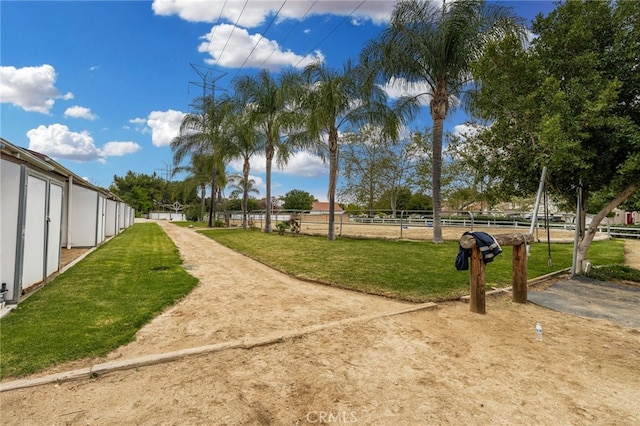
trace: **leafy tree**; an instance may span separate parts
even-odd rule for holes
[[[384,170],[392,167],[389,148],[390,141],[384,138],[372,126],[364,126],[357,132],[346,133],[342,138],[342,150],[340,160],[343,185],[339,192],[342,199],[347,198],[367,207],[369,215],[373,215],[374,205],[387,187],[385,180]]]
[[[411,117],[412,109],[408,108],[403,111],[394,111],[388,106],[385,92],[370,79],[363,68],[357,67],[348,60],[341,70],[332,68],[323,63],[316,62],[305,67],[303,74],[306,85],[309,89],[303,101],[303,108],[307,116],[305,121],[306,127],[304,132],[297,135],[311,144],[321,142],[326,136],[329,159],[329,181],[328,194],[329,208],[328,241],[335,240],[335,206],[338,160],[339,130],[346,130],[349,125],[352,130],[364,124],[379,125],[385,138],[396,140],[404,117]]]
[[[229,211],[241,211],[243,207],[242,205],[243,201],[239,198],[233,198],[226,201],[225,205],[225,209]],[[249,197],[247,201],[247,211],[252,212],[250,211],[255,211],[260,209],[260,203],[256,198]]]
[[[405,210],[409,210],[410,202],[412,195],[411,190],[406,187],[399,187],[395,188],[389,188],[382,194],[375,206],[379,210],[392,210],[392,216],[396,216],[398,210],[402,211]]]
[[[548,167],[548,186],[555,196],[575,206],[580,186],[583,214],[579,221],[580,235],[575,272],[582,273],[586,254],[600,223],[614,208],[632,197],[640,184],[640,81],[638,74],[640,35],[640,2],[623,0],[615,2],[575,1],[563,3],[547,16],[540,16],[534,21],[532,29],[537,36],[529,49],[522,48],[518,40],[510,38],[491,44],[474,72],[482,82],[482,90],[475,99],[476,113],[492,125],[479,136],[492,151],[491,169],[500,178],[503,190],[522,196],[535,192],[542,167]],[[596,213],[589,225],[585,227],[585,212]]]
[[[495,3],[478,0],[452,1],[448,2],[411,0],[398,2],[392,14],[390,24],[379,37],[369,42],[361,54],[362,63],[376,71],[384,84],[391,79],[407,88],[415,89],[421,84],[425,90],[414,96],[404,97],[401,102],[417,104],[421,97],[428,97],[431,117],[433,121],[433,151],[432,176],[434,212],[434,228],[433,241],[439,243],[443,242],[441,227],[441,182],[443,131],[444,120],[454,105],[455,99],[460,99],[471,86],[471,63],[479,57],[486,41],[506,33],[522,31],[515,18],[508,10]]]
[[[407,209],[413,211],[427,211],[433,209],[433,203],[431,197],[419,192],[417,192],[412,194],[407,206]]]
[[[444,180],[448,181],[446,192],[449,205],[456,210],[463,210],[480,201],[487,210],[491,210],[492,206],[501,198],[510,199],[509,195],[503,197],[496,189],[498,185],[498,178],[493,175],[489,165],[491,161],[491,152],[476,135],[483,129],[473,129],[468,133],[464,133],[460,135],[449,135],[447,156],[450,160],[445,172],[447,176]]]
[[[138,174],[132,171],[128,171],[126,175],[122,177],[114,175],[112,184],[110,185],[109,190],[131,206],[136,212],[136,214],[147,214],[153,209],[154,205],[158,205],[167,204],[174,201],[171,196],[168,190],[166,181],[156,176],[155,173],[151,176],[144,174]]]
[[[286,193],[281,199],[283,201],[282,208],[286,210],[304,210],[306,211],[311,210],[314,201],[316,201],[314,196],[307,192],[306,191],[294,189]]]

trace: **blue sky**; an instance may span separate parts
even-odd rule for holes
[[[356,59],[364,44],[385,27],[395,2],[379,0],[356,1],[210,0],[158,0],[153,1],[1,1],[0,6],[0,135],[14,144],[46,154],[95,185],[109,187],[114,175],[123,176],[129,171],[168,177],[173,163],[169,145],[184,114],[192,111],[193,100],[202,94],[201,79],[196,70],[216,80],[217,93],[230,88],[232,78],[267,68],[275,72],[289,66],[301,67],[318,58],[338,69],[349,58]],[[297,153],[282,171],[274,167],[272,194],[278,197],[295,188],[307,191],[323,202],[327,200],[328,166],[308,153]],[[547,14],[556,7],[551,1],[520,1],[502,2],[529,21],[539,13]],[[264,155],[252,160],[252,176],[260,193],[257,198],[264,197]],[[446,119],[446,127],[451,130],[468,118],[460,111]],[[426,110],[410,127],[421,129],[432,124]],[[232,163],[228,172],[240,172],[241,165]]]

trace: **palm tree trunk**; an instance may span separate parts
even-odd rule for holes
[[[243,165],[243,195],[242,208],[243,214],[242,227],[246,230],[248,225],[247,221],[248,209],[248,201],[249,179],[250,165],[248,157],[245,157]]]
[[[270,140],[269,142],[268,140],[266,148],[266,203],[265,222],[265,226],[264,233],[271,233],[271,176],[272,162],[274,155],[274,147]]]
[[[213,228],[213,221],[215,201],[216,181],[216,175],[217,173],[216,168],[214,165],[212,172],[212,180],[211,184],[212,188],[211,190],[210,209],[208,222],[208,226],[209,228]]]
[[[206,186],[205,184],[201,184],[201,202],[199,220],[202,221],[204,220],[206,201]]]
[[[439,84],[435,94],[430,103],[430,110],[434,125],[433,129],[432,146],[433,144],[432,155],[432,181],[433,213],[433,243],[443,243],[441,224],[441,210],[442,206],[441,195],[442,152],[443,138],[443,127],[448,107],[448,101],[446,92],[443,84]]]
[[[329,173],[329,210],[328,233],[328,240],[333,241],[336,239],[334,226],[335,222],[335,194],[338,160],[338,132],[336,128],[331,128],[329,135],[329,164],[330,168]]]

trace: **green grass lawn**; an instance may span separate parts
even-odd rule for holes
[[[456,271],[454,263],[459,248],[457,242],[446,242],[439,244],[411,241],[340,238],[330,242],[325,237],[305,235],[295,238],[288,235],[282,236],[238,229],[220,229],[199,231],[220,243],[290,275],[304,279],[326,283],[340,287],[417,302],[447,300],[469,293],[469,271]],[[572,262],[573,244],[551,244],[552,268],[549,267],[547,245],[539,243],[531,245],[531,255],[528,261],[528,279],[533,278],[570,267]],[[507,287],[511,285],[512,272],[511,247],[505,247],[504,252],[486,267],[486,286]],[[593,242],[589,252],[589,259],[596,265],[624,263],[624,242],[619,240]]]
[[[131,341],[138,330],[166,307],[185,295],[197,284],[197,280],[185,272],[177,248],[158,225],[152,223],[136,224],[103,245],[49,284],[22,302],[8,315],[0,320],[1,376],[24,376],[63,362],[89,357],[102,356]]]

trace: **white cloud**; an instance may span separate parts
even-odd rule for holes
[[[476,136],[483,131],[488,129],[488,127],[477,123],[465,123],[454,126],[453,133],[457,136],[468,138],[472,138]]]
[[[70,92],[62,96],[55,86],[57,75],[54,68],[51,65],[46,64],[36,67],[30,67],[16,68],[12,66],[0,66],[0,93],[2,93],[1,103],[10,103],[27,111],[43,113],[48,114],[55,103],[55,99],[61,98],[66,100],[74,98]]]
[[[130,123],[135,124],[146,124],[146,119],[144,118],[137,118],[129,120]]]
[[[93,114],[89,108],[78,106],[78,105],[67,108],[64,113],[65,117],[78,118],[82,118],[88,120],[94,120],[98,117],[94,114]]]
[[[293,176],[306,177],[315,177],[328,175],[328,164],[324,162],[316,155],[306,152],[300,151],[291,156],[286,166],[281,169],[276,166],[275,156],[272,165],[272,173],[279,173]],[[252,173],[257,173],[264,174],[266,171],[266,158],[263,152],[250,157],[250,169]],[[229,163],[230,168],[237,173],[242,173],[242,160],[234,160]]]
[[[94,140],[87,131],[77,132],[72,131],[66,126],[58,123],[47,126],[41,125],[34,129],[29,130],[27,133],[29,140],[29,149],[46,155],[56,159],[64,159],[82,162],[87,162],[94,161],[105,162],[106,157],[113,156],[120,156],[132,153],[139,150],[140,146],[134,142],[108,142],[102,150],[96,147]]]
[[[431,96],[426,94],[431,92],[426,83],[411,83],[404,79],[398,78],[393,78],[382,87],[382,88],[390,99],[397,99],[403,96],[415,96],[420,95],[420,103],[425,106],[429,104]]]
[[[135,118],[128,121],[137,126],[136,130],[142,133],[146,133],[151,132],[152,141],[153,145],[158,147],[170,145],[171,141],[179,134],[180,125],[185,115],[182,111],[169,110],[165,111],[152,111],[147,118]]]
[[[289,50],[285,50],[275,41],[264,38],[257,34],[252,35],[245,29],[227,24],[221,24],[213,27],[209,33],[201,37],[204,41],[198,46],[198,51],[212,56],[204,61],[211,65],[216,64],[220,66],[232,68],[243,66],[247,67],[277,69],[288,66],[294,66],[303,67],[317,60],[324,61],[324,56],[319,51],[303,56],[297,54]],[[248,51],[253,53],[247,59]]]
[[[169,145],[174,138],[179,135],[180,126],[185,113],[173,110],[169,110],[167,111],[154,111],[149,114],[147,125],[151,128],[153,145],[159,147]]]
[[[305,152],[296,152],[289,160],[286,166],[280,172],[284,174],[311,178],[328,175],[328,163],[323,162],[319,157],[313,154]]]
[[[278,12],[278,21],[289,19],[300,19],[305,16],[328,14],[343,16],[351,16],[358,19],[368,19],[377,24],[388,22],[396,0],[381,0],[365,2],[358,0],[347,0],[335,1],[321,0],[314,3],[307,1],[290,1],[283,4],[282,0],[263,0],[259,1],[231,0],[212,2],[197,0],[154,0],[152,7],[155,14],[164,16],[177,15],[186,21],[197,22],[216,22],[220,20],[236,24],[246,28],[254,28],[264,23],[271,16]]]
[[[128,141],[112,141],[106,143],[103,148],[102,152],[104,156],[122,156],[134,153],[141,149],[140,145],[134,142]]]

